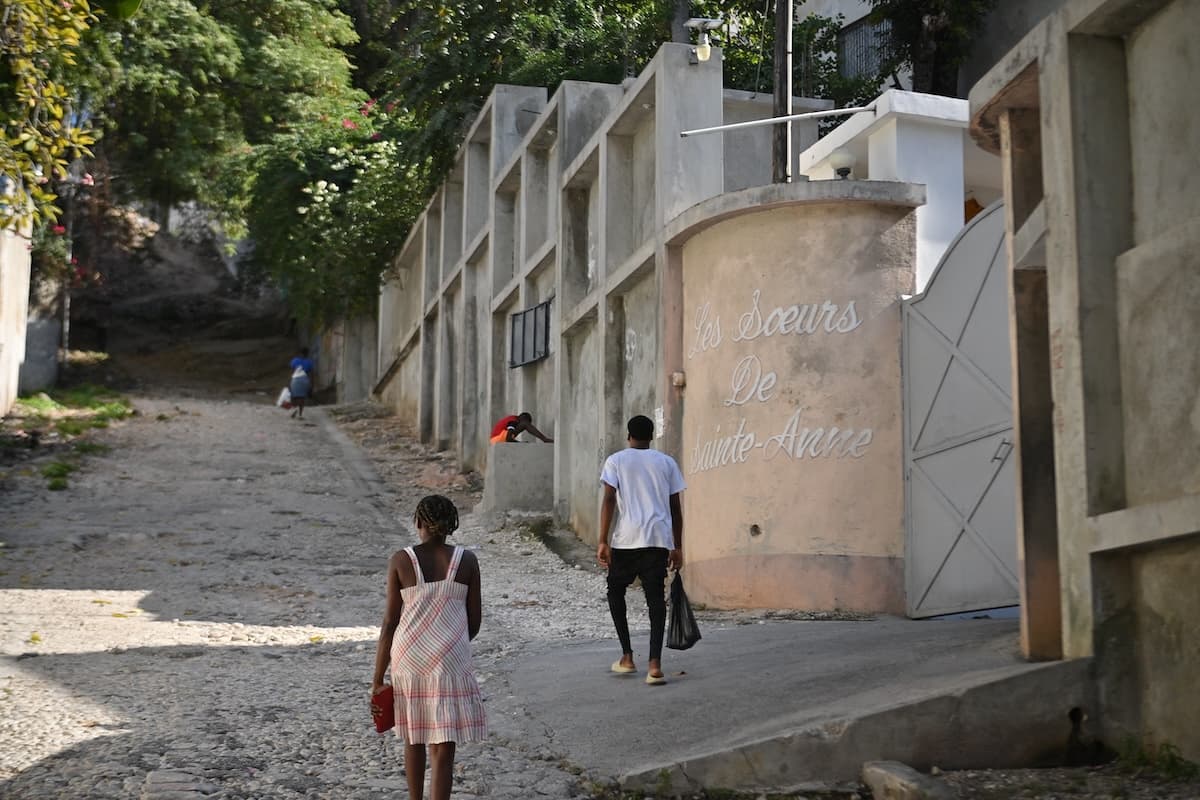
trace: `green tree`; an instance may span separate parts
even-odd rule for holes
[[[91,88],[94,100],[93,108],[107,135],[99,149],[118,179],[112,183],[119,199],[149,201],[165,211],[171,204],[206,198],[205,188],[220,164],[244,142],[239,116],[226,97],[226,85],[242,68],[242,53],[232,32],[187,0],[154,0],[138,15],[111,30],[102,32],[92,47],[97,81]]]
[[[4,0],[0,5],[0,111],[3,115],[3,128],[0,137],[0,175],[5,176],[0,187],[7,194],[0,206],[0,227],[22,226],[55,219],[59,213],[51,181],[65,177],[70,161],[87,153],[94,140],[93,132],[72,103],[72,91],[62,76],[75,62],[83,35],[97,19],[85,0]]]
[[[308,127],[277,138],[252,156],[259,163],[249,210],[249,229],[255,248],[250,267],[270,275],[283,289],[295,315],[321,324],[346,316],[373,312],[383,271],[398,252],[412,224],[424,206],[429,189],[428,164],[409,150],[413,129],[404,119],[368,100],[355,116],[323,127]]]
[[[118,199],[141,199],[164,210],[172,205],[195,200],[216,210],[237,232],[253,177],[252,162],[242,158],[247,148],[267,143],[277,133],[344,115],[366,98],[350,86],[350,63],[340,48],[356,39],[349,19],[337,12],[334,0],[153,0],[131,19],[89,39],[88,103],[109,134],[98,152],[112,175],[119,176],[112,187]]]
[[[892,75],[906,66],[912,69],[914,91],[953,96],[958,94],[957,78],[959,66],[969,53],[970,46],[981,29],[987,15],[996,6],[996,0],[871,0],[875,20],[887,20],[891,26],[891,46],[884,52],[887,56],[883,71],[884,75]]]

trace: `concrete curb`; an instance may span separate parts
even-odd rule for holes
[[[962,676],[942,691],[928,693],[908,703],[863,702],[861,712],[832,719],[815,712],[811,721],[757,742],[733,743],[723,751],[701,754],[673,763],[649,765],[631,770],[619,778],[622,788],[640,790],[668,789],[675,792],[717,789],[752,791],[797,791],[858,781],[864,762],[893,760],[927,769],[934,765],[953,769],[1032,766],[1063,750],[1071,728],[1067,714],[1072,707],[1088,708],[1090,658],[1070,661],[1023,665]]]

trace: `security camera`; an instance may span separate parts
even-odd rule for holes
[[[715,30],[719,28],[724,24],[722,19],[718,18],[691,18],[684,23],[686,28],[703,32]]]

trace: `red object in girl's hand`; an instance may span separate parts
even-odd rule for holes
[[[388,685],[380,692],[371,697],[371,711],[377,733],[384,733],[395,726],[394,694],[392,686]]]

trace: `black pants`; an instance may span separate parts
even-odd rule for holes
[[[649,659],[656,660],[661,658],[666,617],[665,587],[669,550],[662,548],[614,549],[611,552],[607,581],[607,597],[610,610],[623,653],[632,654],[625,598],[626,590],[636,578],[640,578],[649,612],[651,629]]]

